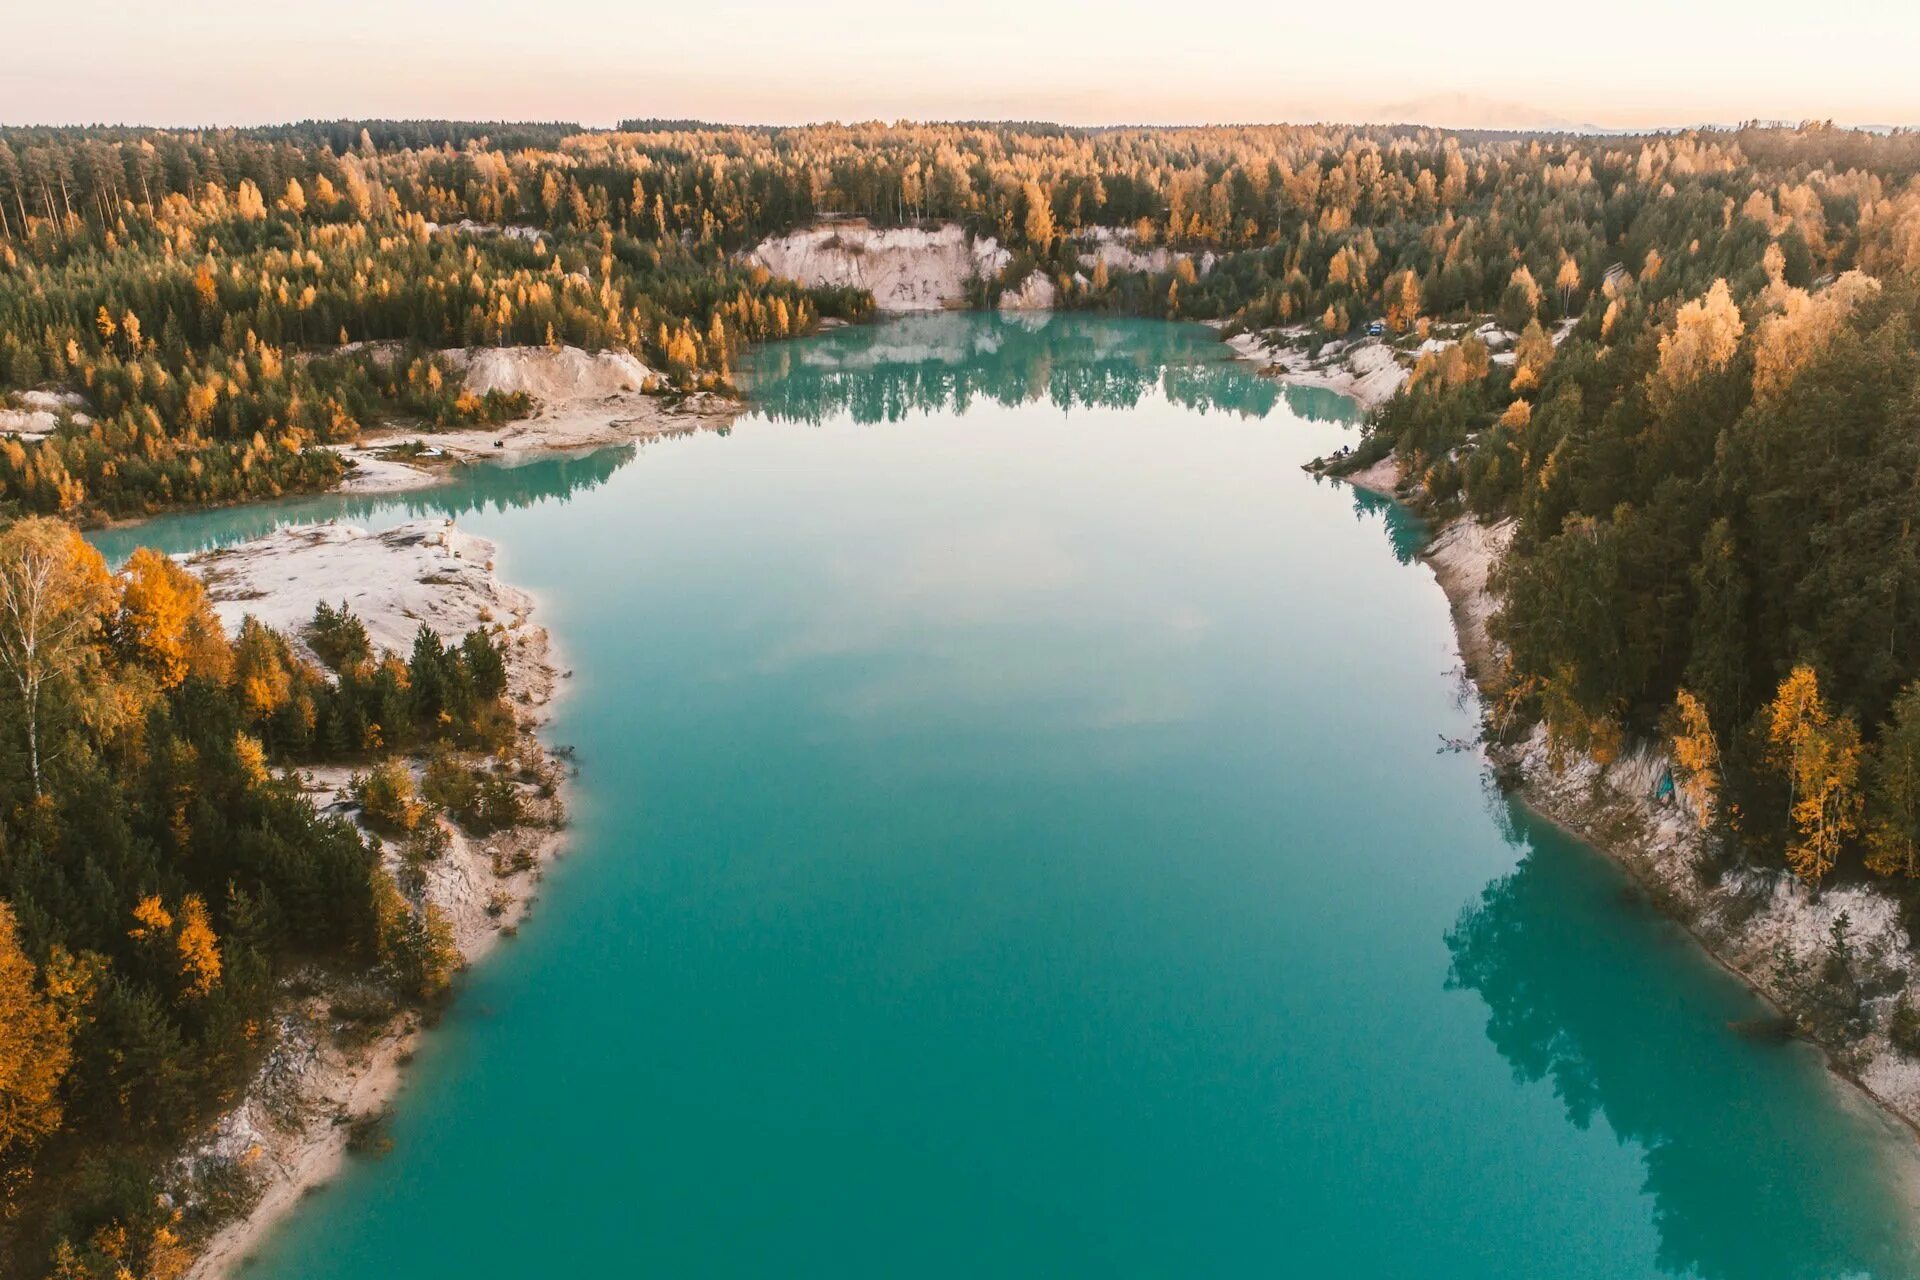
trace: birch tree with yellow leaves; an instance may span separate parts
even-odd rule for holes
[[[93,644],[101,631],[114,594],[104,560],[70,525],[45,517],[19,521],[0,533],[0,670],[11,684],[26,745],[32,787],[36,796],[44,795],[44,729],[49,695],[64,681],[73,680],[88,662]]]

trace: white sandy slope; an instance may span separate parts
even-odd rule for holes
[[[872,293],[881,312],[910,312],[964,307],[972,285],[999,280],[1012,257],[993,237],[973,237],[955,222],[928,228],[875,228],[859,218],[827,222],[766,239],[748,255],[749,260],[802,284],[863,288]],[[1110,270],[1163,273],[1185,260],[1202,275],[1218,261],[1211,251],[1197,255],[1163,246],[1142,248],[1131,230],[1096,226],[1078,234],[1079,262],[1089,270],[1103,262]],[[1042,271],[1031,271],[1021,280],[1009,281],[997,304],[1002,311],[1051,311],[1058,303],[1058,285]],[[1076,283],[1084,287],[1085,276],[1075,276]]]
[[[511,634],[524,626],[534,607],[531,597],[493,577],[494,545],[488,540],[462,531],[445,519],[413,521],[378,534],[340,523],[287,527],[238,546],[195,555],[185,563],[205,582],[221,622],[232,632],[249,613],[303,647],[300,635],[319,604],[347,603],[366,627],[375,648],[407,653],[422,622],[454,641],[472,629],[503,625]]]
[[[1402,479],[1402,468],[1396,455],[1389,454],[1368,467],[1337,477],[1353,487],[1391,498],[1397,496]],[[1311,463],[1307,469],[1315,470]]]
[[[359,444],[338,450],[354,467],[341,487],[349,491],[367,492],[417,488],[434,482],[429,468],[382,453],[399,445],[419,445],[430,462],[488,460],[515,463],[544,452],[579,450],[724,426],[739,414],[738,402],[706,393],[670,401],[656,393],[663,380],[634,356],[624,351],[587,352],[571,346],[456,349],[440,353],[462,375],[464,388],[479,396],[492,392],[528,394],[534,405],[529,416],[491,427],[435,432],[408,430],[367,432]]]
[[[62,413],[69,414],[76,425],[87,426],[93,420],[81,410],[85,404],[84,398],[74,392],[30,390],[14,393],[9,401],[0,401],[0,436],[14,436],[27,441],[36,441],[51,433],[58,426]]]
[[[1162,274],[1172,271],[1179,262],[1188,261],[1193,263],[1197,275],[1206,275],[1218,261],[1217,255],[1211,251],[1204,251],[1197,255],[1165,246],[1142,247],[1135,232],[1129,228],[1092,227],[1079,234],[1079,261],[1089,270],[1101,263],[1110,270]]]
[[[1368,411],[1391,399],[1411,376],[1411,369],[1384,340],[1331,341],[1314,357],[1300,344],[1306,332],[1298,327],[1269,336],[1246,331],[1225,340],[1236,356],[1268,374],[1295,385],[1324,387],[1353,398]]]
[[[232,629],[249,613],[276,627],[304,651],[300,631],[318,603],[346,601],[363,621],[376,647],[406,653],[422,621],[452,640],[475,628],[497,628],[507,645],[509,693],[528,735],[546,718],[557,680],[546,632],[532,621],[534,599],[493,575],[494,545],[440,520],[421,520],[378,534],[340,524],[285,529],[240,546],[191,557],[186,564],[206,581],[223,624]],[[378,1114],[392,1100],[423,1028],[416,1014],[406,1013],[359,1041],[342,1037],[330,980],[315,974],[307,985],[321,992],[292,998],[277,1014],[275,1044],[238,1104],[218,1120],[178,1163],[182,1177],[198,1160],[233,1160],[253,1174],[260,1197],[248,1214],[216,1232],[190,1274],[200,1280],[233,1274],[273,1225],[311,1189],[337,1175],[347,1157],[348,1119]],[[475,963],[523,918],[544,864],[557,850],[562,837],[552,828],[527,827],[479,839],[450,828],[450,849],[427,867],[425,897],[446,914],[465,963]],[[335,767],[304,770],[304,783],[319,808],[354,815],[344,795],[351,770]]]
[[[464,219],[454,224],[444,225],[429,221],[424,223],[425,229],[431,234],[461,234],[477,236],[495,236],[532,242],[538,241],[545,238],[546,232],[536,227],[520,225],[503,225],[477,222],[471,219]]]
[[[879,310],[892,312],[940,310],[965,306],[973,283],[994,281],[1007,266],[1011,255],[992,237],[975,238],[952,222],[932,228],[874,228],[860,220],[844,220],[807,227],[767,239],[746,255],[774,274],[811,286],[849,287],[869,290]]]
[[[1028,273],[1017,285],[1002,292],[997,305],[1002,312],[1051,312],[1057,304],[1058,289],[1051,277],[1037,269]]]

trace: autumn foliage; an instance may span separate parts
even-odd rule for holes
[[[271,1041],[277,972],[295,957],[332,959],[379,973],[401,1001],[442,994],[457,962],[448,928],[413,877],[401,885],[367,836],[338,817],[323,817],[282,768],[297,759],[365,763],[373,775],[408,777],[389,752],[505,752],[515,738],[500,640],[479,630],[449,646],[424,627],[409,656],[360,654],[343,641],[366,633],[343,609],[323,612],[342,670],[327,674],[279,634],[248,618],[229,641],[199,580],[167,557],[143,550],[115,572],[69,525],[36,516],[0,529],[0,817],[0,1184],[23,1210],[0,1220],[0,1257],[8,1274],[36,1275],[48,1260],[69,1277],[179,1275],[193,1223],[162,1207],[155,1179],[184,1135],[224,1100]],[[441,810],[411,797],[409,856],[433,856]],[[96,1172],[76,1182],[73,1157],[84,1150]],[[476,790],[516,791],[491,775]]]

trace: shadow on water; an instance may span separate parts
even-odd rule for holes
[[[1694,967],[1727,1018],[1662,1018],[1648,1006],[1675,980],[1672,949],[1647,945],[1649,929],[1670,932],[1677,945],[1688,945],[1677,925],[1651,918],[1624,893],[1625,873],[1514,803],[1502,802],[1510,837],[1525,853],[1514,871],[1493,881],[1448,932],[1449,988],[1475,991],[1488,1006],[1486,1033],[1521,1082],[1548,1082],[1570,1121],[1584,1130],[1600,1119],[1618,1139],[1644,1151],[1645,1183],[1660,1236],[1659,1265],[1670,1274],[1714,1278],[1920,1276],[1920,1247],[1907,1235],[1910,1207],[1902,1203],[1903,1171],[1876,1168],[1875,1148],[1832,1126],[1795,1124],[1790,1080],[1777,1055],[1812,1053],[1803,1046],[1748,1044],[1736,1082],[1708,1068],[1727,1059],[1730,1020],[1760,1011],[1756,1000],[1720,971]],[[1863,1109],[1856,1119],[1862,1127],[1886,1123]],[[1748,1158],[1757,1149],[1771,1153],[1764,1162]]]
[[[1352,423],[1359,417],[1350,400],[1324,389],[1287,387],[1238,363],[1216,334],[1201,326],[1072,313],[1044,316],[1004,316],[955,313],[908,317],[839,330],[801,343],[772,344],[753,353],[743,371],[756,410],[773,420],[815,423],[843,414],[860,423],[887,422],[946,408],[961,412],[980,400],[1009,405],[1044,401],[1064,410],[1077,407],[1134,408],[1157,390],[1181,408],[1263,418],[1283,402],[1301,418]]]

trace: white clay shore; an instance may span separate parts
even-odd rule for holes
[[[1876,1104],[1892,1122],[1920,1135],[1920,1063],[1897,1052],[1887,1033],[1887,1020],[1901,992],[1920,1003],[1920,967],[1894,898],[1870,884],[1828,888],[1816,896],[1783,869],[1735,868],[1717,876],[1701,874],[1707,838],[1677,792],[1658,799],[1659,782],[1672,763],[1660,744],[1638,743],[1606,766],[1571,751],[1555,765],[1543,726],[1536,726],[1521,742],[1486,746],[1488,761],[1518,780],[1517,794],[1529,809],[1621,863],[1661,909],[1681,923],[1711,957],[1782,1014],[1797,1018],[1810,1002],[1801,974],[1818,972],[1830,953],[1833,922],[1845,912],[1860,969],[1882,993],[1867,1001],[1872,1033],[1846,1046],[1822,1046],[1834,1075]],[[1511,521],[1489,524],[1464,515],[1444,524],[1421,554],[1448,598],[1463,663],[1476,684],[1486,690],[1502,656],[1487,628],[1499,605],[1489,583],[1514,534]],[[1392,457],[1341,480],[1395,498],[1402,478]]]
[[[336,450],[353,465],[339,488],[349,492],[389,492],[423,487],[437,482],[433,465],[480,460],[516,464],[543,453],[573,451],[727,426],[743,408],[737,401],[705,392],[671,399],[658,392],[664,381],[628,352],[589,353],[577,348],[514,347],[442,351],[441,356],[463,374],[463,388],[480,396],[492,391],[528,394],[535,406],[529,416],[493,426],[439,431],[403,429],[367,431],[357,444]],[[418,451],[415,457],[396,456],[395,450]]]
[[[475,628],[494,628],[507,644],[510,701],[528,738],[547,721],[559,679],[548,634],[533,621],[537,603],[528,593],[500,581],[493,572],[494,545],[443,520],[421,520],[376,535],[339,523],[284,529],[246,544],[192,557],[188,566],[206,581],[223,623],[232,630],[248,613],[281,630],[301,650],[300,630],[318,604],[346,602],[363,622],[376,648],[406,653],[422,621],[451,641]],[[337,1176],[348,1157],[349,1121],[382,1114],[401,1088],[404,1068],[425,1029],[418,1011],[406,1010],[363,1039],[345,1038],[333,1009],[333,977],[293,974],[276,1024],[276,1042],[237,1105],[216,1121],[179,1163],[182,1176],[196,1160],[232,1160],[251,1173],[259,1197],[244,1216],[222,1226],[206,1241],[189,1277],[209,1280],[233,1274],[305,1195]],[[464,966],[481,961],[524,917],[542,872],[565,838],[555,826],[532,824],[478,839],[450,826],[449,850],[426,867],[426,897],[448,917]],[[318,809],[352,814],[344,793],[352,771],[342,766],[299,771]]]
[[[1291,341],[1305,336],[1304,329],[1281,331],[1277,341],[1249,331],[1224,339],[1236,356],[1265,374],[1294,385],[1325,388],[1354,399],[1364,411],[1370,412],[1392,398],[1411,375],[1411,367],[1402,362],[1393,348],[1380,339],[1328,342],[1315,357]]]

